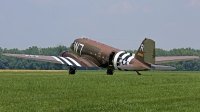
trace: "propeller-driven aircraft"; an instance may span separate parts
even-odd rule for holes
[[[159,57],[155,57],[155,43],[153,40],[146,38],[142,41],[136,54],[129,53],[125,51],[121,50],[115,48],[98,42],[87,38],[79,38],[75,40],[74,41],[70,47],[72,50],[72,52],[67,51],[61,52],[60,56],[47,56],[41,55],[19,54],[8,54],[6,53],[2,55],[13,57],[29,59],[61,64],[65,64],[65,65],[69,66],[69,74],[75,74],[76,72],[76,68],[79,67],[98,67],[107,68],[107,74],[109,75],[113,75],[114,71],[115,70],[136,71],[138,75],[142,75],[138,72],[140,71],[144,71],[153,69],[158,70],[173,70],[176,68],[169,66],[157,65],[157,64],[169,62],[188,60],[197,59],[200,57],[196,56],[175,56]]]

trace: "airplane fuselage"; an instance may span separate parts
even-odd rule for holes
[[[119,69],[118,67],[118,66],[123,65],[127,65],[136,63],[134,64],[138,65],[134,68],[139,69],[145,69],[148,67],[144,67],[142,63],[135,59],[134,58],[135,54],[125,52],[107,45],[103,44],[93,40],[91,40],[87,38],[80,38],[75,40],[74,41],[70,47],[73,52],[77,55],[83,57],[87,57],[85,58],[89,59],[98,66],[101,67],[113,69]],[[120,70],[124,70],[122,69],[120,69]]]
[[[101,67],[107,67],[109,63],[109,61],[110,53],[114,52],[115,53],[120,51],[121,50],[112,47],[95,41],[85,38],[78,38],[80,39],[76,39],[73,44],[72,44],[70,48],[71,48],[73,52],[77,54],[79,56],[87,57],[88,58],[92,60],[97,60],[93,62],[97,65]]]

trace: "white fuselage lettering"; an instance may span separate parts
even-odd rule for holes
[[[74,42],[74,52],[78,53],[79,46],[80,46],[80,50],[79,54],[81,55],[84,45],[84,44],[76,42]]]

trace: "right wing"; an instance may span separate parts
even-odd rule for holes
[[[99,67],[91,61],[84,58],[74,58],[68,57],[52,56],[36,55],[19,54],[12,54],[4,53],[3,55],[11,57],[22,58],[26,59],[35,60],[47,62],[62,64],[64,64],[68,66],[83,67]]]
[[[170,62],[174,62],[188,60],[199,59],[199,56],[164,56],[160,57],[156,57],[155,60],[155,64],[166,63]]]
[[[188,60],[199,59],[199,56],[164,56],[160,57],[156,57],[155,60],[155,64],[166,63],[170,62],[174,62]],[[153,65],[152,63],[151,68],[151,69],[158,70],[175,70],[176,68],[175,67],[160,65]]]

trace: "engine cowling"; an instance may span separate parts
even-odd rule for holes
[[[60,56],[63,57],[69,57],[75,59],[79,58],[74,54],[68,51],[64,51],[60,53]]]
[[[129,65],[130,61],[134,58],[135,54],[124,52],[126,51],[118,51],[120,52],[116,53],[115,57],[114,55],[113,65],[115,69],[118,69],[118,67],[116,66]]]

